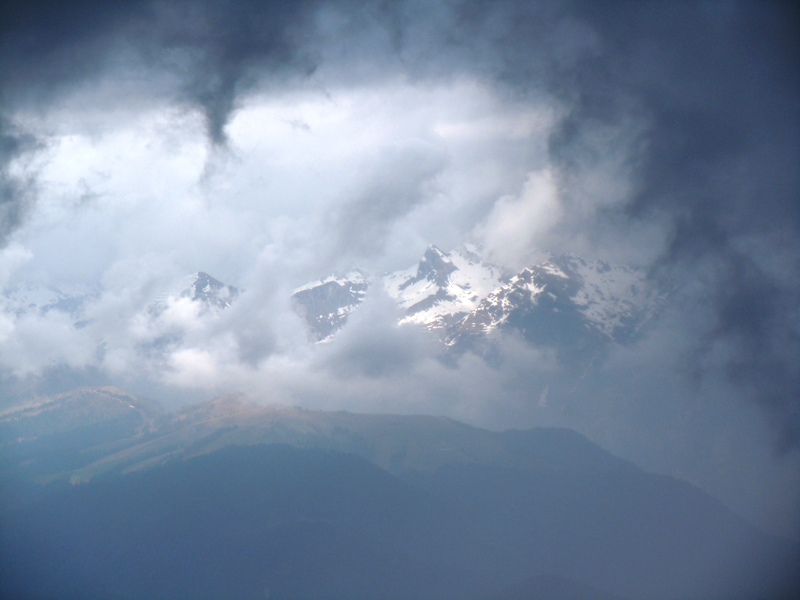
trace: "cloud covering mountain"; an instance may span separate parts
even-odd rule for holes
[[[576,427],[629,456],[692,479],[770,520],[798,526],[800,419],[800,87],[798,11],[787,3],[631,3],[478,1],[402,2],[135,1],[102,2],[5,2],[0,13],[0,279],[3,289],[84,287],[103,291],[85,307],[87,325],[77,329],[65,310],[21,314],[5,304],[0,317],[0,367],[5,398],[80,382],[113,383],[180,402],[237,388],[277,400],[317,407],[448,414],[486,425],[557,423]],[[334,344],[310,348],[291,304],[292,290],[325,274],[358,266],[373,273],[393,272],[416,263],[430,243],[453,249],[465,242],[482,243],[490,259],[518,271],[553,253],[633,265],[676,287],[672,303],[646,338],[613,352],[588,373],[566,372],[552,351],[508,337],[492,362],[471,352],[448,362],[425,330],[397,326],[398,305],[383,293],[369,294]],[[196,320],[186,298],[157,316],[143,317],[155,296],[185,275],[203,270],[243,291],[229,309]],[[159,340],[166,351],[143,354],[141,348]]]

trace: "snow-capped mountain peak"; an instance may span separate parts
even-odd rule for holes
[[[198,271],[183,277],[166,288],[152,300],[147,310],[151,315],[156,316],[160,314],[170,306],[181,300],[188,300],[196,304],[198,315],[217,314],[230,306],[238,296],[240,290],[222,282],[202,271]]]
[[[413,323],[437,332],[447,347],[471,343],[498,329],[518,331],[531,343],[558,347],[565,339],[577,347],[607,342],[624,342],[632,338],[658,308],[660,296],[641,271],[628,267],[612,265],[602,260],[589,261],[573,255],[556,256],[513,274],[482,259],[477,248],[468,246],[447,253],[432,245],[428,247],[416,266],[384,275],[380,281],[389,296],[395,300],[404,313],[399,323]],[[331,277],[298,289],[293,299],[318,340],[329,339],[346,323],[347,316],[359,306],[370,284],[368,278],[349,275],[343,278]]]
[[[370,284],[368,276],[362,271],[355,269],[344,275],[334,275],[296,289],[293,294],[292,299],[297,311],[307,322],[311,330],[312,338],[318,341],[323,341],[329,338],[344,325],[350,312],[360,305],[365,296]]]
[[[201,302],[208,306],[223,309],[229,307],[238,295],[239,292],[237,288],[228,285],[201,271],[192,276],[192,281],[189,287],[182,292],[182,297],[187,297],[194,301]]]
[[[45,315],[53,311],[67,315],[77,329],[90,324],[93,303],[100,301],[104,293],[103,290],[78,285],[58,287],[30,284],[23,284],[4,289],[0,295],[0,312],[15,318],[19,318],[25,315]],[[195,315],[215,314],[229,307],[239,294],[235,287],[227,285],[204,272],[198,272],[179,279],[158,294],[151,297],[144,308],[144,319],[156,318],[177,302],[187,300],[196,304]]]
[[[416,267],[386,275],[384,279],[384,285],[389,296],[395,299],[406,312],[403,322],[424,324],[428,329],[436,330],[448,327],[462,316],[475,308],[482,298],[504,280],[504,272],[499,268],[484,262],[476,255],[467,251],[444,253],[435,246],[430,246]]]
[[[450,274],[457,269],[448,255],[443,252],[433,244],[426,251],[418,264],[416,275],[402,284],[399,289],[402,290],[424,279],[441,287],[447,285],[447,281]]]

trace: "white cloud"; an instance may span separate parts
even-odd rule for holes
[[[564,211],[559,195],[556,179],[550,168],[529,175],[518,195],[501,197],[495,204],[485,223],[481,223],[477,228],[477,235],[496,260],[502,264],[521,266],[532,251],[536,250],[541,237],[562,220]]]
[[[9,282],[11,278],[21,267],[32,259],[33,255],[30,250],[18,242],[14,241],[3,248],[0,248],[0,289],[3,289]]]
[[[90,340],[81,331],[74,328],[71,317],[63,312],[52,310],[43,315],[26,314],[9,323],[8,314],[0,319],[0,334],[2,338],[0,345],[0,363],[17,376],[40,375],[46,368],[64,365],[79,369],[91,364],[94,359],[94,348]]]
[[[196,348],[184,348],[174,352],[169,358],[169,370],[166,375],[167,382],[183,387],[208,390],[218,387],[219,370],[216,358],[208,351]]]

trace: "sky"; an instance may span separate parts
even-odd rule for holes
[[[262,401],[331,409],[434,413],[492,427],[569,425],[641,465],[688,478],[770,530],[800,536],[800,218],[800,41],[797,8],[781,2],[537,2],[461,0],[380,2],[160,1],[94,2],[4,2],[0,14],[0,287],[43,285],[98,290],[87,312],[91,323],[77,330],[64,314],[0,314],[0,372],[8,390],[56,389],[75,382],[102,382],[182,403],[242,389]],[[396,306],[374,293],[334,343],[312,347],[289,302],[293,288],[333,272],[357,267],[376,273],[412,266],[432,242],[447,251],[467,242],[480,244],[490,259],[516,269],[561,252],[640,267],[675,289],[657,327],[634,347],[618,348],[601,367],[577,380],[565,376],[550,353],[508,340],[496,365],[469,354],[448,365],[424,331],[396,326]],[[244,290],[237,303],[217,319],[198,319],[191,304],[178,302],[155,320],[142,317],[154,297],[199,270]],[[166,352],[142,355],[143,344],[179,332],[184,342]]]

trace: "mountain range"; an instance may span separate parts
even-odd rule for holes
[[[155,403],[114,388],[86,388],[30,402],[0,414],[0,592],[8,598],[174,598],[439,599],[559,598],[634,599],[790,598],[796,589],[797,544],[764,535],[706,494],[684,482],[646,472],[614,456],[571,430],[552,428],[492,432],[436,416],[357,414],[260,405],[240,395],[225,396],[168,414]]]
[[[435,332],[446,346],[452,348],[472,348],[498,331],[519,334],[530,343],[566,351],[586,349],[594,350],[606,343],[627,343],[639,336],[664,303],[666,294],[642,272],[626,266],[615,266],[603,261],[589,261],[573,255],[558,256],[515,272],[484,260],[472,245],[447,253],[431,245],[416,266],[372,279],[358,269],[340,277],[334,275],[299,288],[293,293],[293,301],[299,314],[305,319],[314,341],[330,340],[346,323],[349,315],[361,305],[371,288],[380,287],[396,302],[401,311],[400,324],[417,324]]]
[[[458,350],[482,348],[500,333],[518,335],[533,345],[553,348],[565,356],[596,355],[608,343],[626,344],[640,335],[666,302],[667,294],[642,272],[630,267],[613,265],[601,260],[589,261],[573,255],[555,256],[515,272],[484,260],[475,246],[466,245],[447,254],[435,246],[429,246],[416,266],[374,277],[357,268],[341,276],[333,275],[297,288],[291,297],[294,308],[308,328],[310,340],[317,342],[331,341],[347,323],[351,314],[373,293],[383,292],[398,304],[400,326],[422,326],[435,334],[446,348]],[[219,314],[236,302],[241,291],[203,272],[193,273],[152,294],[139,318],[152,323],[173,311],[179,321]],[[29,314],[44,315],[56,310],[67,317],[77,329],[92,323],[92,304],[102,297],[103,290],[81,287],[53,287],[26,285],[7,288],[0,297],[1,310],[17,319]],[[142,347],[144,352],[173,343],[180,337],[169,325],[165,334]],[[188,301],[190,310],[179,308]]]

